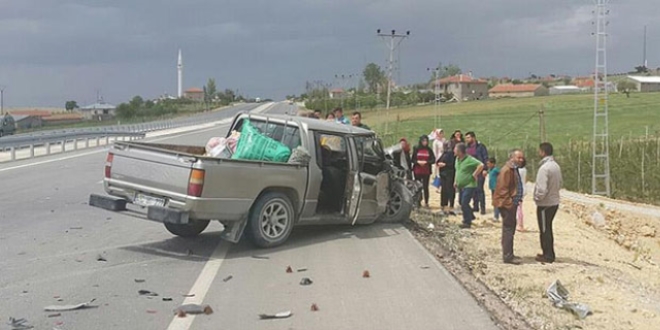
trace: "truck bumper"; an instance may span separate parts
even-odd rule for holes
[[[180,224],[188,224],[190,219],[189,217],[189,213],[184,211],[156,206],[147,206],[146,218],[149,220],[165,223]],[[127,200],[121,198],[117,198],[109,196],[105,196],[94,194],[90,194],[89,205],[111,211],[117,212],[128,211],[127,206]]]

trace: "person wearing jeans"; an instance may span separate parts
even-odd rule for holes
[[[510,264],[519,265],[521,260],[514,255],[514,237],[516,230],[516,210],[522,199],[522,182],[517,168],[524,158],[523,152],[519,149],[514,149],[509,154],[509,161],[502,168],[498,176],[495,191],[493,198],[493,206],[501,211],[502,219],[502,234],[501,241],[503,257],[503,263]]]
[[[537,206],[537,217],[539,228],[542,254],[537,255],[535,260],[542,263],[553,263],[555,259],[553,228],[553,221],[558,209],[560,198],[560,190],[563,182],[561,170],[560,166],[555,162],[553,155],[553,146],[549,143],[542,143],[539,148],[539,155],[542,159],[540,165],[537,175],[534,191],[534,199]]]
[[[483,164],[486,164],[489,158],[487,149],[485,145],[476,139],[476,134],[472,131],[465,133],[465,142],[467,146],[467,154],[475,158]],[[483,215],[486,215],[485,190],[484,191],[485,183],[485,178],[488,172],[484,171],[483,175],[480,175],[477,180],[477,185],[473,199],[473,211],[478,212]]]
[[[470,228],[472,222],[475,218],[474,214],[469,202],[473,198],[477,185],[477,181],[478,177],[483,175],[484,164],[473,157],[469,156],[466,152],[466,145],[463,143],[457,143],[454,150],[455,158],[455,179],[454,185],[460,192],[460,197],[459,199],[461,206],[463,218],[463,222],[460,226],[460,228],[465,229]]]

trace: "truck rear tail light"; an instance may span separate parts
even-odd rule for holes
[[[114,156],[114,154],[110,153],[109,152],[106,159],[105,170],[105,178],[111,178],[111,169]]]
[[[196,197],[201,197],[203,189],[205,174],[205,170],[196,169],[192,169],[189,182],[188,189],[188,195]]]

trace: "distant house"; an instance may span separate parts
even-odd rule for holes
[[[12,110],[14,111],[10,111],[10,114],[15,117],[18,116],[29,116],[43,118],[51,115],[51,111],[41,110]]]
[[[549,94],[552,95],[570,94],[574,94],[581,93],[582,89],[577,86],[571,85],[563,85],[559,86],[554,86],[550,88],[549,89]]]
[[[441,92],[445,94],[450,93],[459,101],[466,101],[483,99],[488,98],[488,82],[483,79],[476,79],[471,76],[471,75],[461,74],[444,78],[432,82],[429,88],[434,89],[436,84],[437,84]]]
[[[28,115],[12,115],[14,119],[15,123],[16,129],[22,130],[36,128],[40,127],[44,124],[42,122],[42,117],[38,116]]]
[[[628,78],[635,83],[637,87],[637,91],[642,92],[660,92],[660,76],[628,76]]]
[[[200,88],[194,87],[193,87],[184,91],[184,97],[190,99],[197,101],[204,101],[204,90]]]
[[[346,92],[341,88],[334,88],[336,89],[331,89],[329,92],[329,97],[332,99],[339,98],[343,97],[341,96]]]
[[[115,106],[104,102],[99,100],[99,102],[82,107],[77,110],[85,119],[90,120],[106,120],[111,118],[115,116]]]
[[[545,96],[549,95],[548,89],[542,85],[538,84],[499,84],[489,90],[489,97],[494,98],[510,97],[517,98],[526,97],[541,96]]]

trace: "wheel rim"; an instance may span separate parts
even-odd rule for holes
[[[390,198],[388,202],[387,209],[387,215],[389,216],[393,216],[399,212],[403,205],[403,200],[400,194],[396,191],[392,191],[390,194]]]
[[[263,208],[260,217],[260,228],[263,235],[268,238],[273,239],[279,238],[285,233],[289,223],[289,211],[284,203],[276,200],[269,203]]]

